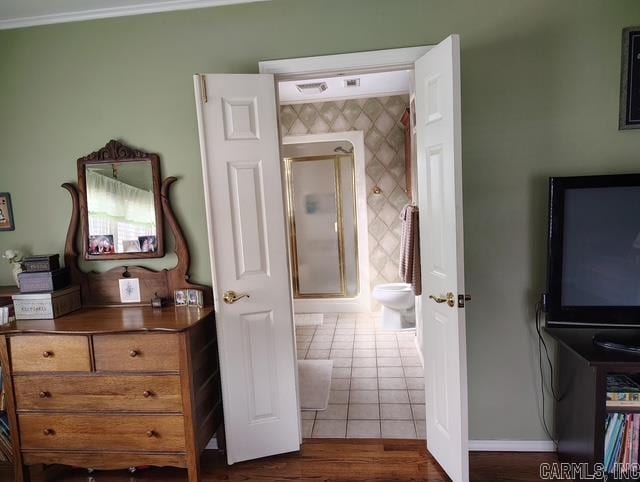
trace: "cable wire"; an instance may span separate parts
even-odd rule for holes
[[[551,379],[550,382],[550,390],[553,397],[556,402],[560,401],[560,397],[558,397],[554,388],[554,374],[553,365],[550,358],[547,346],[542,334],[540,325],[541,313],[541,303],[537,302],[535,307],[536,329],[538,337],[539,366],[540,374],[540,383],[542,418],[543,426],[547,436],[554,444],[557,451],[558,445],[557,440],[553,437],[547,424],[546,417],[545,395],[544,372],[542,353],[543,346],[547,361],[549,366]]]

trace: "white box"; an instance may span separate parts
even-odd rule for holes
[[[59,317],[81,308],[81,300],[80,289],[77,285],[72,287],[48,293],[39,293],[17,294],[12,296],[15,312],[16,320],[45,319],[51,319]]]

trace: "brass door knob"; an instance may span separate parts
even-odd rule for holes
[[[146,432],[147,437],[151,438],[156,436],[157,435],[155,431],[154,430],[150,430]]]
[[[129,356],[133,358],[138,356],[139,352],[136,350],[132,350],[129,352]]]
[[[44,429],[43,430],[43,435],[47,436],[52,435],[55,433],[53,429],[46,428]]]
[[[143,397],[146,398],[147,398],[151,397],[152,393],[152,392],[148,390],[144,390],[146,391],[143,391]]]
[[[39,397],[43,399],[46,398],[50,397],[50,393],[47,391],[43,391],[39,392]]]
[[[448,306],[453,307],[455,306],[455,296],[451,291],[444,296],[429,295],[429,299],[433,300],[437,303],[447,303]]]
[[[48,358],[52,356],[53,356],[53,352],[49,351],[44,351],[42,354],[42,355],[44,358]]]
[[[248,298],[251,296],[248,294],[239,294],[233,291],[226,291],[223,296],[223,301],[227,304],[232,304],[239,300],[243,298]]]

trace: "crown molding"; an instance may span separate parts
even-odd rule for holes
[[[202,8],[269,1],[270,0],[171,0],[165,1],[149,2],[133,5],[114,7],[41,15],[28,17],[0,19],[0,30],[5,30],[36,26],[91,20],[127,16]]]

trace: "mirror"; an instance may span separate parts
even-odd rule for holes
[[[160,196],[160,180],[158,156],[133,150],[112,140],[106,147],[78,161],[79,181],[81,188],[81,214],[84,258],[88,260],[121,259],[160,257],[164,255],[164,250]]]

